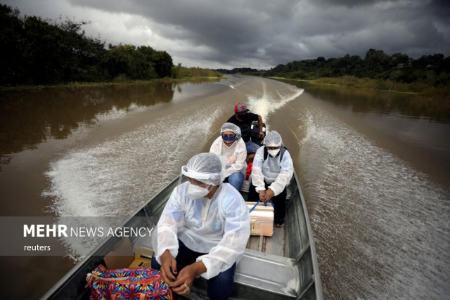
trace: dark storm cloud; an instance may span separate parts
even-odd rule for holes
[[[165,25],[176,25],[180,30],[184,30],[184,39],[189,39],[195,44],[207,45],[212,51],[206,54],[206,59],[227,63],[231,61],[236,61],[247,58],[259,58],[264,55],[263,49],[273,42],[272,38],[284,29],[275,30],[282,24],[279,20],[292,19],[292,11],[284,9],[293,1],[276,1],[264,3],[260,2],[238,1],[223,1],[221,5],[208,0],[202,1],[154,1],[150,3],[146,1],[129,1],[125,2],[103,1],[96,1],[94,5],[88,1],[70,1],[74,3],[86,6],[94,6],[99,9],[107,9],[114,12],[124,11],[145,16],[159,23],[159,30],[164,35],[170,38],[177,38],[177,31],[165,31]]]
[[[312,58],[319,56],[340,56],[348,53],[362,55],[370,48],[382,49],[390,53],[403,52],[414,56],[437,52],[450,53],[450,25],[447,17],[450,13],[448,1],[442,0],[435,1],[413,0],[390,1],[368,0],[363,1],[341,0],[303,0],[299,1],[285,0],[234,0],[222,1],[200,0],[95,0],[67,0],[71,7],[111,13],[111,18],[117,17],[121,14],[140,16],[149,22],[151,30],[172,43],[165,48],[183,63],[185,58],[192,63],[215,66],[243,66],[266,67],[297,59]],[[127,41],[131,37],[124,31],[115,37]],[[132,42],[142,44],[137,34]]]

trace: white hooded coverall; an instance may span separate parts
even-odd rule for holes
[[[212,278],[231,267],[244,253],[250,233],[250,223],[248,210],[241,195],[229,183],[222,183],[212,199],[203,198],[197,199],[191,199],[186,193],[189,182],[185,182],[175,188],[172,193],[163,211],[157,226],[157,237],[156,258],[160,264],[160,256],[168,249],[175,258],[178,253],[178,238],[193,251],[207,254],[198,257],[196,261],[202,261],[208,271],[200,275],[206,279]]]

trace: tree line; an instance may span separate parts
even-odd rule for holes
[[[446,57],[442,54],[425,55],[415,59],[410,57],[406,54],[398,53],[390,55],[381,50],[369,49],[364,57],[353,55],[348,55],[338,58],[328,58],[320,57],[312,59],[290,62],[286,64],[281,64],[267,71],[260,71],[259,74],[265,76],[275,76],[299,79],[315,79],[323,77],[331,77],[352,76],[362,78],[366,78],[386,80],[405,83],[425,83],[434,86],[447,86],[450,82],[450,57]]]
[[[35,16],[21,16],[19,11],[8,6],[0,4],[0,42],[3,53],[0,57],[0,85],[37,84],[47,84],[64,83],[78,81],[106,81],[118,79],[144,80],[171,76],[173,65],[171,56],[166,51],[158,51],[149,46],[117,45],[106,45],[101,40],[87,37],[82,29],[85,22],[66,21],[58,24]]]

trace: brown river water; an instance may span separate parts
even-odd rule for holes
[[[371,299],[404,298],[449,299],[450,288],[450,99],[433,99],[403,94],[312,86],[299,82],[283,82],[255,77],[231,76],[217,82],[191,83],[160,83],[77,88],[51,88],[0,93],[0,174],[1,216],[50,216],[56,219],[68,216],[127,216],[148,201],[155,193],[178,174],[181,166],[194,154],[208,149],[211,141],[218,135],[220,126],[231,114],[235,101],[247,102],[252,110],[262,115],[271,128],[279,131],[293,157],[306,200],[315,239],[325,299]],[[66,257],[0,257],[2,297],[21,299],[35,299],[42,295],[95,245],[65,241]]]

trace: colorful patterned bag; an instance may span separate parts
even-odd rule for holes
[[[162,280],[159,271],[148,268],[144,268],[128,269],[130,268],[108,270],[102,265],[100,265],[87,275],[87,287],[91,288],[90,300],[104,300],[108,299],[117,300],[123,300],[127,299],[138,300],[173,300],[172,292],[168,285]]]

